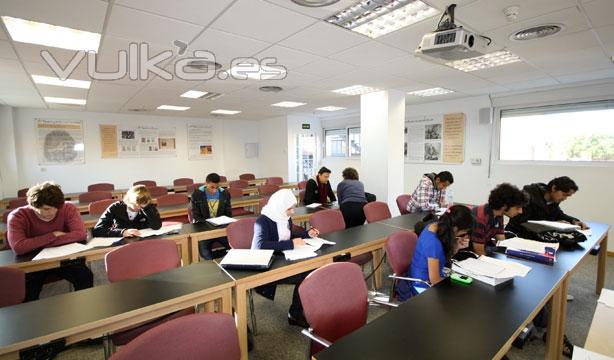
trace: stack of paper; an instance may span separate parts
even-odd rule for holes
[[[314,251],[318,250],[319,249],[324,245],[334,245],[337,243],[330,241],[317,237],[313,237],[315,238],[310,238],[304,239],[305,243],[316,249]]]
[[[159,230],[154,230],[150,228],[144,229],[139,230],[140,234],[140,238],[163,235],[171,233],[175,233],[180,231],[182,226],[183,225],[180,224],[176,225],[162,226]]]
[[[557,251],[559,247],[559,243],[546,243],[533,240],[525,239],[516,237],[509,239],[498,241],[497,245],[500,246],[520,250],[524,250],[542,254],[546,252],[546,247],[553,248]]]
[[[580,226],[567,223],[559,222],[555,221],[537,220],[530,220],[527,222],[531,223],[538,224],[543,226],[554,230],[565,231],[577,230],[580,229]]]
[[[216,217],[205,220],[213,225],[218,226],[230,224],[230,223],[238,221],[239,220],[226,216],[219,216],[221,217]]]
[[[456,272],[473,278],[479,281],[495,286],[509,281],[516,276],[524,277],[532,269],[529,267],[518,263],[482,256],[478,259],[470,258],[464,260],[453,264],[452,270]]]
[[[314,209],[322,206],[322,204],[320,203],[313,203],[309,205],[306,205],[306,208],[310,208]]]
[[[607,307],[614,308],[614,291],[605,288],[601,290],[600,298],[599,296],[598,302],[603,304],[607,306]]]
[[[51,247],[42,249],[32,260],[37,260],[48,259],[67,256],[97,247],[109,247],[114,243],[123,239],[120,237],[115,237],[113,238],[92,238],[86,245],[79,243],[72,243],[55,247]]]
[[[305,244],[305,245],[297,247],[291,250],[287,250],[283,251],[285,257],[287,261],[292,261],[309,258],[317,256],[317,249],[309,245]]]
[[[101,237],[97,237],[89,240],[86,246],[89,248],[100,247],[108,247],[112,245],[114,243],[119,241],[123,239],[122,237],[111,237],[105,238]]]

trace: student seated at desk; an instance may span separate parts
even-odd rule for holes
[[[471,236],[471,243],[474,251],[481,255],[485,255],[485,246],[496,246],[496,241],[505,240],[504,227],[504,215],[511,219],[523,212],[523,208],[528,202],[528,194],[520,190],[515,186],[508,183],[501,183],[490,192],[488,203],[483,205],[474,207],[472,211],[475,220]]]
[[[150,228],[156,230],[161,228],[161,220],[160,215],[156,207],[152,202],[152,198],[147,188],[143,185],[135,185],[125,195],[123,199],[110,205],[102,215],[92,231],[93,237],[136,237],[140,235],[139,230]]]
[[[254,232],[251,249],[271,249],[280,252],[286,250],[290,250],[305,244],[303,239],[308,237],[315,237],[319,235],[319,231],[313,228],[308,231],[295,231],[292,225],[291,216],[297,203],[296,198],[290,189],[281,189],[272,195],[267,204],[263,208],[254,226]],[[257,292],[271,300],[274,299],[277,284],[295,284],[292,302],[289,310],[288,317],[289,324],[307,327],[307,324],[303,314],[303,310],[298,291],[299,285],[309,273],[303,273],[266,285],[256,288]]]
[[[353,168],[349,167],[344,169],[342,173],[343,181],[338,184],[337,189],[338,200],[343,217],[347,228],[363,225],[366,219],[364,213],[363,208],[367,201],[363,183],[359,179],[358,172]]]
[[[330,178],[331,170],[325,167],[322,167],[314,178],[308,180],[306,186],[305,191],[304,204],[309,205],[313,203],[319,203],[324,204],[336,201],[336,198],[331,186],[329,179]]]
[[[438,208],[443,208],[449,206],[446,202],[446,190],[454,181],[452,174],[447,171],[443,171],[438,174],[432,173],[424,174],[419,184],[412,194],[410,200],[407,205],[407,211],[411,213],[422,211],[428,211],[435,210]]]
[[[536,183],[524,186],[524,190],[529,194],[529,201],[527,205],[523,207],[523,213],[511,219],[505,229],[512,232],[520,237],[527,238],[531,238],[531,233],[521,225],[529,220],[544,220],[565,222],[578,225],[583,229],[589,229],[585,223],[574,217],[568,215],[563,212],[560,207],[560,203],[576,193],[579,189],[575,182],[570,178],[566,176],[562,176],[551,180],[547,185],[543,183]]]
[[[217,173],[209,173],[205,179],[206,184],[196,189],[193,193],[191,199],[192,213],[194,223],[203,223],[210,218],[222,216],[232,217],[232,213],[231,200],[229,192],[219,186],[221,179]],[[222,245],[227,249],[231,248],[226,237],[221,237],[213,240],[199,241],[199,253],[202,258],[209,260],[213,259],[212,250],[212,245],[216,242]]]
[[[74,205],[65,201],[63,193],[59,186],[52,182],[45,182],[31,187],[27,193],[27,199],[28,205],[15,209],[9,214],[7,238],[10,248],[19,255],[43,248],[57,246],[86,240],[87,233],[78,208]],[[26,274],[26,301],[37,300],[45,281],[52,274],[70,282],[76,290],[93,287],[93,274],[85,264],[75,264]]]
[[[418,222],[415,226],[416,232],[419,236],[409,270],[406,277],[422,280],[434,285],[441,281],[445,276],[443,271],[444,267],[459,250],[468,247],[470,233],[473,226],[473,217],[470,210],[465,205],[456,205],[451,207],[435,222],[428,223]],[[397,291],[398,300],[404,301],[426,289],[428,285],[418,282],[400,281]]]

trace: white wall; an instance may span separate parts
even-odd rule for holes
[[[0,106],[0,136],[0,195],[3,197],[15,197],[18,186],[17,166],[15,148],[15,135],[13,123],[13,108],[6,106]]]
[[[342,175],[342,171],[347,167],[352,167],[356,169],[360,177],[361,171],[361,161],[360,157],[324,157],[324,129],[344,128],[352,126],[360,126],[360,114],[358,113],[332,118],[322,119],[321,124],[322,128],[321,132],[322,140],[322,145],[321,147],[323,156],[320,161],[320,167],[324,166],[331,169],[331,183],[334,189],[336,189],[336,185],[343,180]],[[369,188],[365,190],[369,193]]]
[[[232,179],[247,171],[260,174],[259,158],[246,160],[244,153],[244,142],[259,142],[259,122],[224,119],[203,119],[168,117],[147,115],[113,114],[78,111],[59,111],[40,109],[15,109],[14,123],[17,169],[2,167],[2,173],[17,170],[18,178],[18,186],[4,189],[7,196],[14,196],[18,187],[25,187],[44,180],[53,180],[61,184],[66,192],[84,191],[88,184],[96,182],[112,182],[119,188],[128,187],[136,180],[151,179],[162,185],[171,185],[173,179],[181,177],[190,177],[202,182],[208,172],[217,172]],[[165,158],[125,159],[101,159],[99,124],[156,125],[162,127],[176,127],[177,147],[177,156]],[[85,151],[85,163],[81,165],[59,166],[38,166],[35,120],[36,118],[47,119],[82,119],[84,123]],[[187,123],[212,123],[215,132],[213,143],[214,155],[213,159],[191,161],[187,159]],[[2,134],[6,127],[2,123]]]
[[[279,176],[287,179],[289,174],[288,165],[288,125],[286,116],[282,116],[259,121],[260,147],[260,159],[262,159],[260,166],[260,173],[264,176],[270,177],[273,176]]]

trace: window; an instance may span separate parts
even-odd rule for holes
[[[499,160],[528,161],[614,161],[614,101],[603,101],[601,102],[583,103],[520,109],[502,110],[500,121],[500,137]]]
[[[361,152],[360,131],[360,127],[354,127],[348,129],[349,147],[349,156],[351,157],[356,156],[360,156]]]
[[[347,156],[347,129],[333,129],[331,130],[325,130],[325,153],[327,157],[343,157]]]

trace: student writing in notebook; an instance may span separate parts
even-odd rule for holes
[[[206,176],[206,184],[196,189],[193,193],[191,199],[192,213],[194,223],[202,223],[211,218],[222,216],[232,217],[232,213],[231,200],[229,192],[219,186],[221,179],[217,173],[211,173]],[[231,248],[226,237],[221,237],[213,240],[203,241],[199,241],[199,253],[202,258],[209,260],[213,259],[212,251],[212,247],[216,242],[227,249]]]
[[[251,249],[268,249],[278,251],[290,250],[305,244],[303,239],[309,237],[317,237],[319,233],[318,229],[313,228],[308,231],[294,227],[292,223],[291,216],[297,203],[297,199],[290,189],[281,189],[272,195],[267,204],[263,208],[254,226],[254,232]],[[277,284],[295,284],[292,301],[288,315],[289,324],[307,327],[307,324],[303,314],[303,310],[298,291],[298,287],[308,273],[302,273],[279,281],[275,283],[259,287],[255,290],[262,295],[272,300],[274,299]]]
[[[330,178],[331,170],[325,167],[322,167],[314,178],[308,180],[306,186],[305,191],[304,204],[309,205],[313,203],[317,203],[324,204],[336,201],[336,198],[331,186],[329,179]]]
[[[152,202],[152,198],[147,188],[143,185],[137,185],[129,189],[122,200],[116,202],[110,205],[102,215],[92,231],[93,237],[137,237],[141,235],[139,230],[150,228],[156,230],[161,229],[161,220],[160,215],[156,207]]]
[[[51,182],[45,182],[31,187],[26,194],[28,205],[15,209],[9,214],[7,223],[8,227],[7,238],[9,246],[15,253],[20,255],[44,248],[63,245],[86,240],[87,233],[78,208],[74,205],[65,201],[63,193],[59,186]],[[85,264],[75,264],[26,274],[26,301],[37,300],[44,283],[47,278],[54,275],[71,282],[76,290],[88,288],[93,286],[93,274]]]
[[[435,173],[430,173],[424,174],[420,181],[420,182],[412,194],[411,198],[407,205],[407,211],[411,213],[422,211],[428,211],[449,206],[446,202],[446,189],[455,181],[451,173],[447,171],[443,171],[437,174]]]
[[[468,247],[470,233],[473,226],[473,217],[470,210],[465,205],[456,205],[451,207],[435,222],[428,223],[418,222],[414,228],[419,236],[409,270],[405,276],[425,281],[433,285],[441,281],[444,277],[444,267],[459,250]],[[401,280],[397,289],[398,300],[404,301],[425,289],[428,285],[418,282]]]

